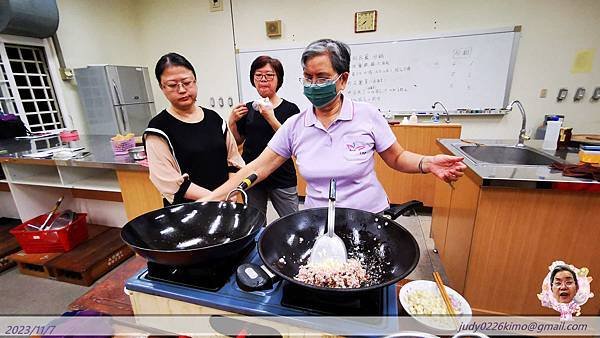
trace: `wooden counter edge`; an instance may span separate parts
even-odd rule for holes
[[[389,124],[390,127],[395,128],[399,127],[408,128],[439,128],[443,127],[456,128],[462,128],[462,124],[454,123],[428,123],[406,124],[401,124],[395,123],[397,124]]]

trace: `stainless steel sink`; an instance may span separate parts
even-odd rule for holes
[[[459,147],[460,149],[468,158],[477,163],[485,162],[484,163],[511,165],[549,165],[554,162],[562,162],[562,160],[532,148],[524,147],[507,146],[497,145],[484,145],[478,146],[464,145]]]

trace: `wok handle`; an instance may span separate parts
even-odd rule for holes
[[[385,213],[383,214],[390,216],[390,218],[394,220],[395,219],[406,212],[413,209],[418,208],[423,206],[422,202],[417,200],[413,200],[396,206],[391,207],[383,212]]]
[[[236,280],[237,284],[242,290],[250,292],[253,291],[268,290],[272,288],[274,284],[280,280],[280,278],[274,274],[264,265],[260,266],[252,263],[248,263],[238,266],[236,272]]]
[[[331,178],[333,179],[330,179],[329,193],[329,200],[334,201],[336,200],[336,182],[335,178]]]
[[[226,200],[230,200],[230,198],[234,193],[239,192],[243,197],[243,204],[247,204],[247,202],[248,198],[246,192],[244,191],[251,187],[253,183],[257,180],[258,177],[256,173],[252,173],[247,177],[233,190],[227,195]]]
[[[242,190],[246,190],[255,182],[258,177],[256,173],[252,173],[247,177],[239,184],[237,188]]]

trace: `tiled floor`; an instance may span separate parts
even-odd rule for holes
[[[17,267],[0,273],[0,295],[2,295],[2,306],[0,306],[0,315],[5,314],[60,314],[68,310],[68,305],[86,292],[90,288],[56,281],[19,274]],[[421,249],[420,261],[417,267],[407,278],[412,279],[432,279],[432,271],[430,259],[439,270],[439,258],[432,252],[433,242],[429,237],[429,233],[431,221],[431,215],[426,213],[419,216],[406,217],[402,216],[395,220],[410,231],[416,239]],[[278,216],[270,205],[267,214],[268,223],[275,220]]]

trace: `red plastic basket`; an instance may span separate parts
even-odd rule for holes
[[[14,228],[9,231],[17,240],[25,253],[40,253],[63,252],[69,251],[87,239],[88,235],[86,217],[87,213],[78,213],[73,222],[62,228],[54,230],[49,230],[39,231],[26,229],[27,224],[39,226],[46,220],[47,214],[41,215],[22,224]],[[52,217],[48,223],[51,224],[54,219],[58,217],[58,214]]]

